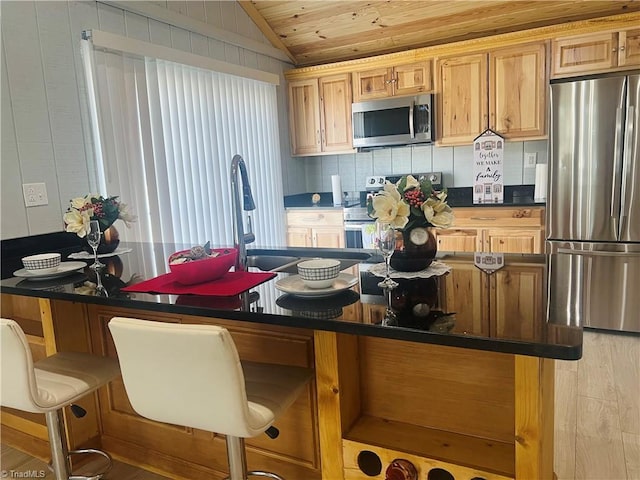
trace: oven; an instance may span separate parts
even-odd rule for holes
[[[375,227],[375,220],[369,217],[367,211],[367,207],[357,206],[345,208],[343,213],[344,217],[345,241],[346,248],[355,248],[376,249],[373,240],[373,231]]]

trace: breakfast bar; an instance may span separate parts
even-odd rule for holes
[[[99,278],[107,293],[96,295],[96,276],[88,267],[55,278],[35,280],[4,274],[0,284],[3,315],[16,319],[26,333],[35,359],[61,351],[85,351],[112,357],[117,355],[106,323],[116,315],[159,321],[222,325],[230,330],[242,359],[312,368],[316,375],[293,406],[275,423],[281,434],[275,440],[262,436],[246,441],[249,466],[279,472],[285,479],[385,479],[385,472],[397,459],[412,463],[421,479],[538,479],[553,478],[554,359],[578,360],[582,353],[582,328],[555,324],[546,315],[547,255],[504,255],[504,267],[490,273],[475,266],[473,254],[440,252],[436,260],[448,273],[426,278],[401,279],[390,300],[397,315],[396,325],[382,325],[386,304],[374,272],[381,259],[371,250],[297,248],[248,250],[250,273],[271,273],[258,285],[235,295],[164,294],[135,291],[137,284],[169,272],[166,260],[180,245],[122,243],[114,256],[100,259],[106,265]],[[79,403],[88,414],[78,419],[69,411],[64,412],[70,446],[99,446],[118,459],[175,478],[225,478],[225,443],[217,434],[145,420],[132,410],[120,378]],[[295,260],[315,257],[339,259],[346,283],[330,295],[286,293],[287,280],[295,273]],[[3,442],[42,458],[48,458],[49,450],[43,417],[2,408]]]

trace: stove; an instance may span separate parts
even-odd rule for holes
[[[345,228],[345,243],[347,248],[359,248],[376,249],[373,240],[373,223],[376,221],[368,215],[367,204],[368,199],[384,188],[386,181],[394,183],[398,181],[403,175],[386,176],[382,175],[370,176],[365,178],[365,190],[360,192],[360,200],[359,204],[343,208],[343,216]],[[425,173],[413,174],[418,180],[429,179],[436,190],[442,190],[442,172],[429,172]]]

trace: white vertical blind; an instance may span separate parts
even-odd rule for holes
[[[95,50],[96,91],[102,148],[107,194],[117,195],[135,211],[140,219],[129,232],[121,232],[124,239],[175,243],[202,244],[209,240],[215,245],[231,245],[233,241],[230,181],[230,161],[236,153],[245,159],[257,208],[251,213],[256,237],[256,246],[278,246],[285,244],[282,175],[278,143],[276,90],[273,84],[152,58],[141,59],[118,52]]]

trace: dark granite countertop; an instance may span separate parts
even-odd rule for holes
[[[360,281],[352,288],[330,297],[320,298],[302,298],[282,293],[275,284],[292,274],[279,272],[274,279],[234,297],[126,293],[119,290],[126,285],[167,273],[167,257],[184,246],[153,244],[121,243],[120,248],[131,248],[130,252],[101,260],[107,265],[101,276],[103,282],[109,293],[108,297],[94,296],[93,282],[95,278],[93,271],[88,268],[58,279],[35,281],[14,277],[6,268],[20,268],[19,258],[3,258],[3,279],[0,283],[2,293],[107,305],[129,308],[322,330],[466,348],[561,359],[579,359],[582,352],[582,329],[551,324],[539,316],[545,310],[545,287],[529,292],[539,297],[529,299],[536,312],[521,312],[519,318],[502,318],[501,328],[492,327],[496,319],[484,318],[477,323],[487,326],[480,331],[469,331],[469,320],[446,315],[446,302],[453,292],[447,280],[462,279],[473,268],[473,254],[439,252],[439,260],[453,268],[450,274],[425,280],[401,280],[401,287],[394,291],[394,305],[399,311],[399,326],[393,326],[365,323],[365,313],[371,304],[385,303],[376,285],[379,279],[365,270],[381,259],[371,251],[356,249],[319,249],[297,248],[249,249],[249,255],[284,255],[351,259],[352,272],[363,271],[357,276]],[[540,281],[546,283],[545,255],[505,255],[506,268],[537,267],[542,276]],[[458,297],[456,305],[471,302],[474,295],[486,302],[488,274],[482,272],[476,285],[467,285],[466,298]],[[414,316],[412,306],[429,304],[430,315]],[[482,315],[491,315],[487,307]],[[69,254],[65,248],[63,258]]]
[[[484,204],[473,204],[473,187],[452,187],[446,189],[448,194],[447,201],[451,207],[532,207],[534,206],[543,207],[547,204],[543,201],[542,202],[534,200],[534,185],[508,185],[504,187],[504,202],[501,204],[490,203]],[[332,193],[330,192],[312,192],[286,196],[284,198],[284,206],[289,209],[300,208],[314,208],[311,198],[314,193],[320,194],[320,200],[316,207],[327,208],[342,208],[342,206],[334,207]],[[352,198],[347,200],[347,206],[360,204],[361,200]]]

